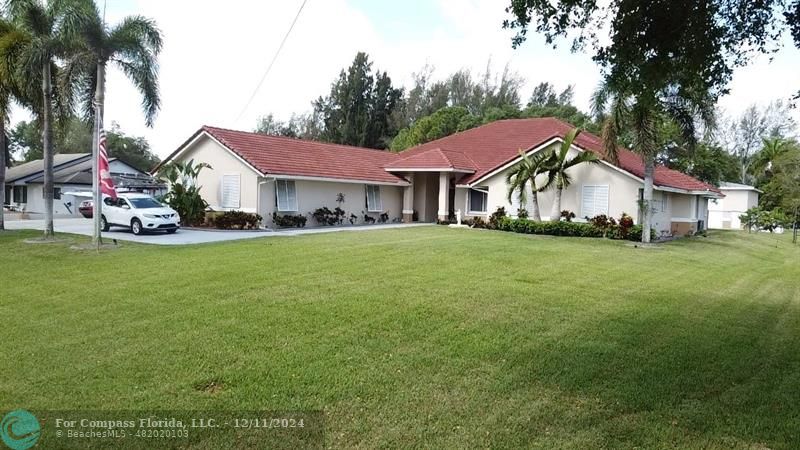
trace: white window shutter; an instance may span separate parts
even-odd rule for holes
[[[240,208],[240,174],[230,174],[228,175],[223,175],[222,184],[222,208]]]
[[[581,217],[585,217],[592,218],[598,215],[604,214],[607,215],[609,208],[609,186],[583,186],[582,191],[582,196],[581,209],[582,207]]]

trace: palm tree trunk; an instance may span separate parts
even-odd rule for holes
[[[6,165],[7,164],[6,157],[5,121],[4,118],[0,118],[0,230],[4,230],[4,206],[6,201],[5,196],[5,187]]]
[[[655,162],[653,156],[644,156],[644,163],[645,167],[644,176],[643,202],[642,239],[642,243],[649,243],[651,240],[652,205]]]
[[[95,110],[93,138],[93,168],[92,172],[93,176],[93,238],[92,243],[98,250],[102,244],[100,219],[102,214],[102,195],[99,184],[99,137],[104,111],[105,71],[106,67],[104,62],[97,65],[97,82],[94,102]]]
[[[534,221],[540,222],[541,220],[540,210],[538,200],[538,194],[535,188],[532,191],[532,198],[531,202],[532,208],[531,214]]]
[[[44,175],[43,194],[45,215],[44,238],[48,239],[54,237],[53,211],[54,184],[53,163],[54,154],[52,126],[52,85],[50,61],[46,61],[42,68],[42,74],[43,78],[42,83],[43,100],[42,127],[43,149]]]
[[[558,186],[556,190],[555,196],[552,209],[550,220],[552,222],[556,222],[560,221],[561,215],[561,199],[563,188],[564,187]]]

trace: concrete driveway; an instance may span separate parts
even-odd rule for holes
[[[162,245],[179,245],[209,243],[266,237],[303,235],[343,231],[363,231],[379,229],[386,229],[430,225],[428,224],[387,224],[381,225],[315,228],[272,231],[267,230],[247,231],[209,231],[190,229],[181,229],[172,235],[164,233],[148,234],[136,236],[129,230],[122,228],[112,227],[109,232],[103,232],[102,236],[107,239]],[[55,232],[92,236],[92,223],[91,219],[75,218],[55,218],[54,223]],[[13,230],[25,229],[44,230],[44,220],[10,220],[5,222],[6,229]]]

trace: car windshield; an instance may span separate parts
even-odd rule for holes
[[[164,206],[153,198],[149,197],[140,197],[138,198],[128,198],[128,201],[132,204],[134,208],[141,209],[156,208],[160,208]]]

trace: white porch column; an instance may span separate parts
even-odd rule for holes
[[[449,193],[449,173],[445,172],[440,172],[439,179],[439,191],[438,214],[438,219],[443,221],[448,219],[449,213],[448,203]]]
[[[414,191],[414,173],[409,173],[407,177],[408,181],[411,182],[409,186],[404,187],[403,198],[403,206],[402,215],[404,223],[409,223],[413,222],[413,213]]]

